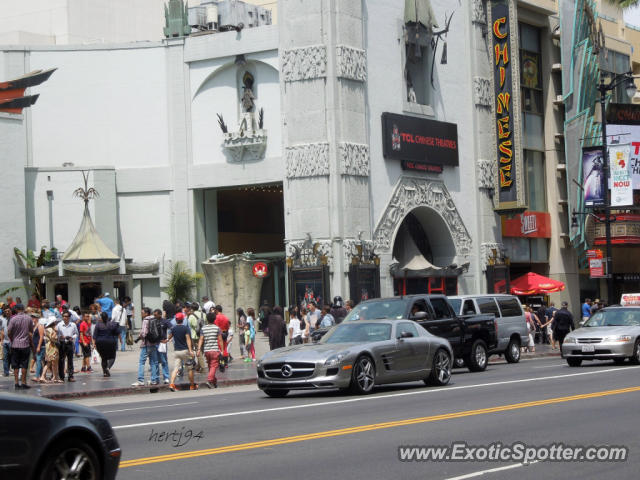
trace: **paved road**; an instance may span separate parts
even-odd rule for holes
[[[294,393],[283,399],[270,399],[251,386],[220,390],[159,394],[153,402],[147,396],[131,397],[105,405],[106,399],[86,400],[82,402],[105,412],[115,428],[124,452],[119,479],[174,478],[206,479],[270,478],[307,480],[332,478],[379,479],[461,479],[490,469],[516,467],[482,474],[482,478],[563,478],[636,478],[640,445],[638,411],[640,367],[597,363],[571,369],[557,357],[524,361],[517,365],[495,364],[482,373],[458,372],[446,388],[427,387],[418,383],[378,388],[373,395],[361,397],[344,396],[337,393]],[[520,441],[539,446],[561,441],[566,445],[626,445],[630,450],[630,460],[619,463],[558,463],[542,462],[522,467],[516,462],[399,462],[398,447],[402,445],[445,445],[462,440],[471,445],[486,445],[498,441],[505,445]],[[179,432],[167,440],[161,434]]]

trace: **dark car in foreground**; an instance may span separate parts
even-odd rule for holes
[[[258,385],[267,395],[277,397],[285,396],[290,390],[319,389],[349,389],[355,393],[363,394],[370,393],[375,385],[401,382],[420,381],[434,385],[446,385],[450,380],[453,354],[448,341],[432,335],[414,322],[406,320],[373,320],[358,322],[342,323],[331,328],[318,343],[297,345],[274,350],[266,354],[257,364]]]
[[[640,364],[640,307],[629,307],[611,306],[598,311],[579,328],[571,332],[565,337],[562,347],[562,353],[570,366],[575,367],[580,366],[583,360],[613,360],[617,364],[623,364],[627,358],[634,364]]]
[[[51,479],[111,480],[116,477],[121,455],[121,449],[109,422],[102,414],[92,409],[63,402],[14,394],[0,394],[0,479],[40,480]]]

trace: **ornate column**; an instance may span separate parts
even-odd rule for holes
[[[366,54],[363,48],[362,0],[280,0],[279,7],[281,12],[280,41],[284,155],[286,168],[284,186],[285,212],[285,228],[287,243],[300,242],[307,238],[328,246],[330,295],[348,296],[349,288],[343,250],[343,240],[358,238],[361,233],[364,239],[371,239],[369,188],[369,149],[366,130],[366,93],[367,69]],[[295,268],[295,262],[289,261],[289,269]]]

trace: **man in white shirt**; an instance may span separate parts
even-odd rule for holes
[[[59,375],[61,379],[64,379],[65,359],[67,363],[68,382],[73,382],[75,381],[73,377],[74,373],[73,360],[73,355],[75,342],[78,337],[78,330],[75,323],[70,322],[70,313],[67,311],[62,314],[63,322],[58,324],[58,338],[60,341],[59,368]]]
[[[292,315],[290,319],[289,326],[289,335],[290,345],[297,345],[303,343],[302,333],[303,333],[300,327],[300,320],[296,317]]]
[[[215,307],[215,303],[214,302],[210,300],[208,296],[203,296],[202,299],[203,306],[202,307],[202,311],[205,315],[209,313],[211,309]]]
[[[111,320],[119,325],[119,333],[121,345],[120,349],[123,353],[126,349],[127,315],[126,310],[121,304],[118,298],[114,300],[115,305],[112,310]]]

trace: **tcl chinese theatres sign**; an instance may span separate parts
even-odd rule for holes
[[[493,108],[496,151],[496,210],[511,211],[524,210],[525,206],[521,197],[521,180],[519,176],[521,166],[519,144],[519,134],[516,130],[516,125],[520,125],[519,116],[518,53],[514,36],[517,30],[517,25],[511,25],[508,0],[492,0],[490,9],[492,45],[494,103]]]

